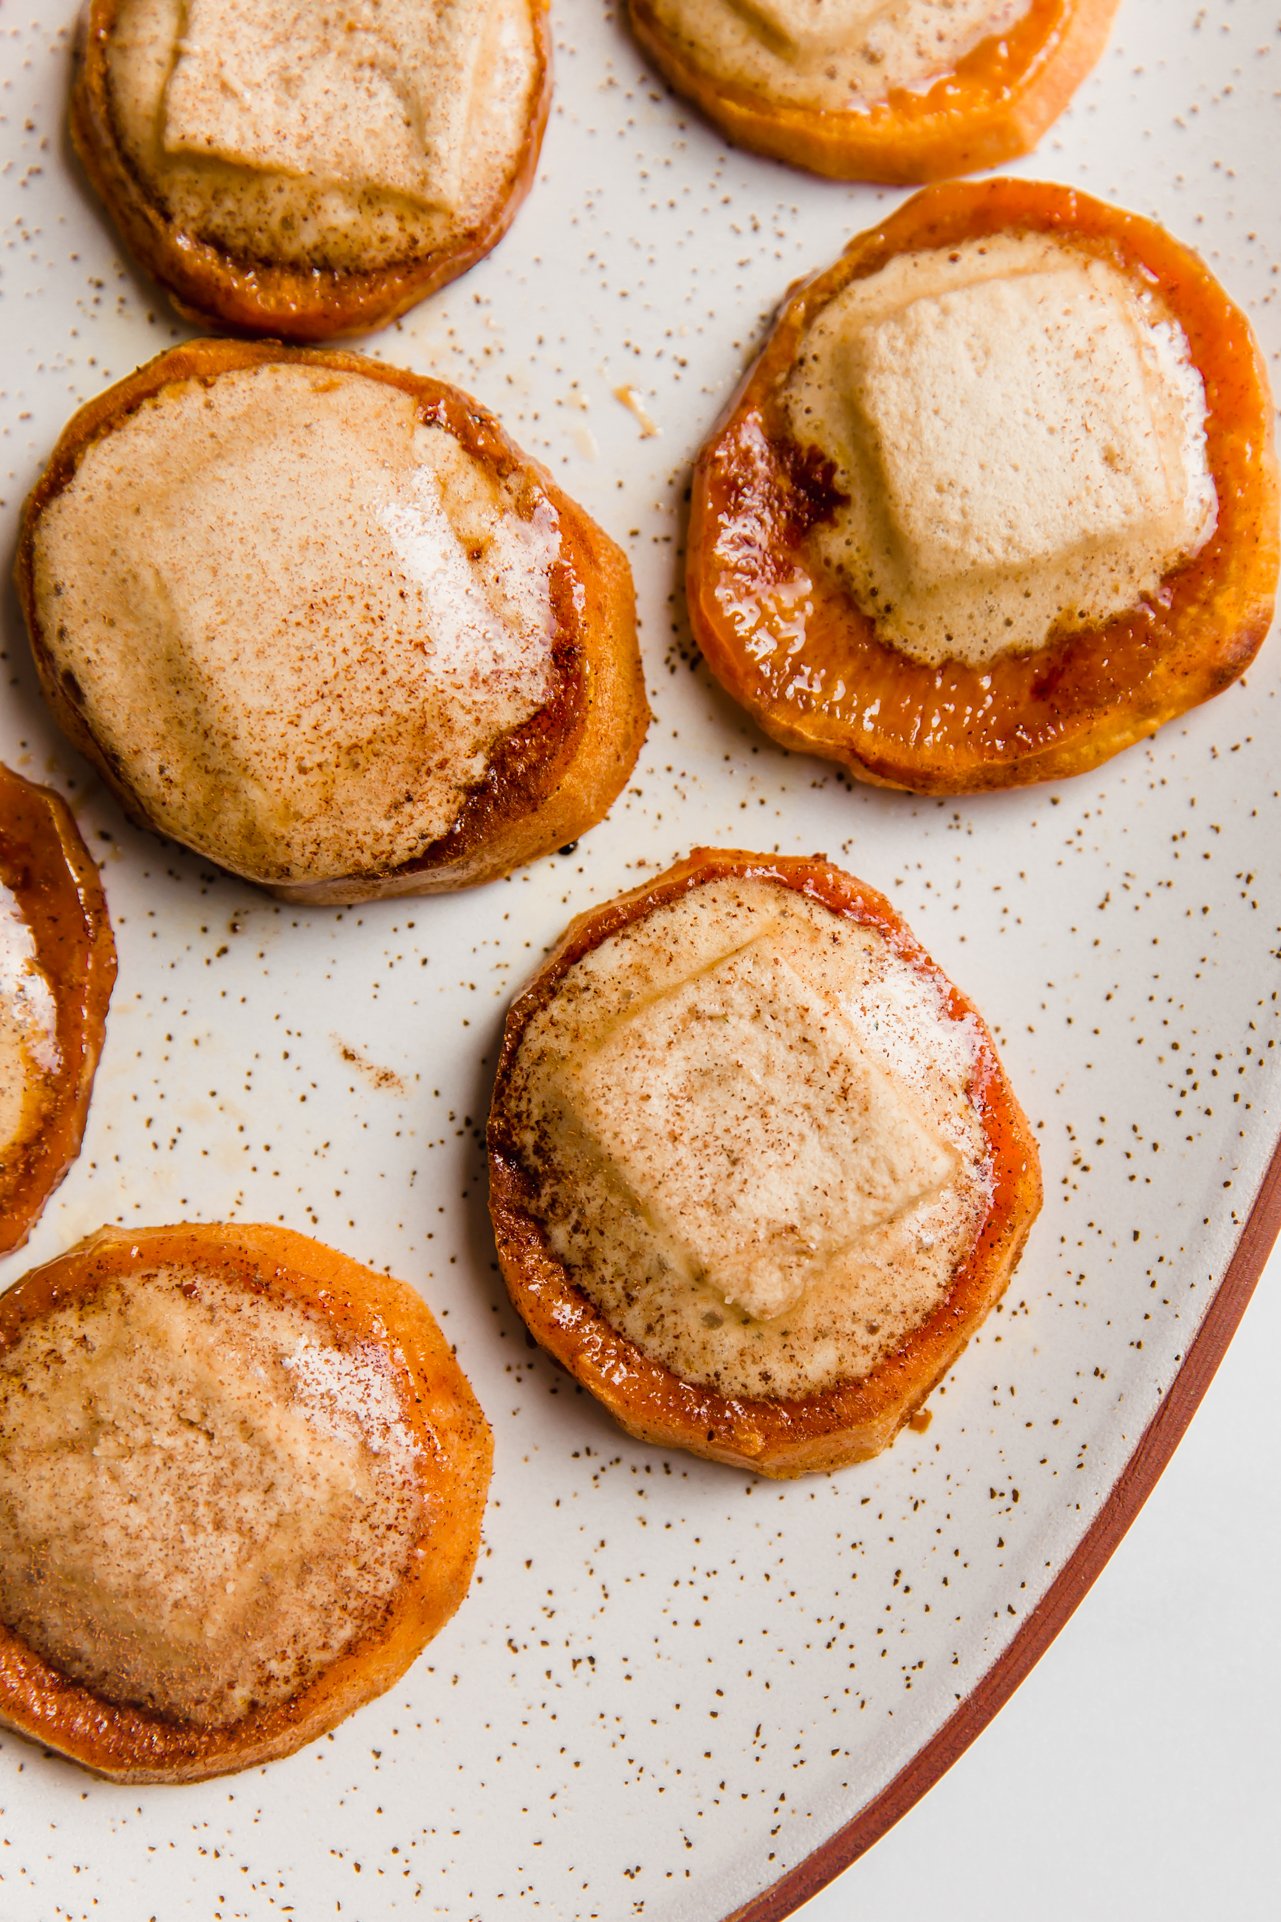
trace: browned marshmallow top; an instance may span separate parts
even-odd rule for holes
[[[631,923],[580,958],[527,1027],[510,1081],[510,1112],[517,1149],[537,1180],[535,1210],[566,1269],[620,1332],[683,1379],[746,1395],[801,1396],[867,1373],[940,1303],[984,1213],[989,1187],[982,1126],[965,1093],[976,1049],[969,1023],[951,1020],[938,985],[897,956],[883,936],[780,884],[737,878],[706,883]]]
[[[552,574],[561,549],[558,513],[527,471],[501,478],[439,425],[422,425],[412,393],[372,377],[314,364],[266,362],[168,386],[87,447],[71,480],[43,508],[34,533],[33,572],[37,612],[58,673],[74,682],[90,731],[157,827],[222,864],[260,881],[301,883],[388,871],[417,856],[450,829],[498,743],[542,707],[554,688]]]
[[[1031,0],[650,0],[656,20],[673,38],[690,46],[704,71],[777,102],[827,111],[858,111],[885,100],[892,91],[924,89],[954,69],[958,61],[989,37],[1007,32],[1027,11]]]
[[[199,1725],[223,1725],[292,1697],[383,1618],[423,1530],[413,1441],[400,1419],[398,1393],[384,1349],[341,1343],[328,1326],[289,1301],[259,1295],[213,1275],[160,1268],[61,1303],[27,1328],[0,1360],[0,1620],[58,1670],[108,1699]]]
[[[1154,288],[1144,290],[1103,255],[1045,235],[1024,233],[969,240],[955,248],[898,255],[879,271],[853,280],[820,311],[805,336],[784,396],[791,431],[830,460],[844,502],[815,536],[823,559],[846,579],[883,639],[930,665],[952,657],[979,668],[1005,651],[1035,649],[1056,629],[1099,625],[1157,591],[1166,573],[1200,549],[1215,528],[1217,501],[1207,462],[1204,388],[1182,330]]]
[[[242,258],[343,270],[372,269],[436,248],[477,222],[520,162],[539,72],[530,0],[173,0],[123,0],[109,46],[108,69],[120,138],[140,177],[179,227]]]

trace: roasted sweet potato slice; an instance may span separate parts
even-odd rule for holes
[[[602,817],[630,773],[648,722],[629,566],[619,547],[512,442],[495,418],[456,388],[349,353],[207,339],[167,352],[80,410],[65,430],[26,508],[16,573],[42,686],[66,734],[97,766],[136,819],[285,898],[324,904],[454,888],[490,879],[574,839]]]
[[[0,1721],[99,1773],[130,1782],[195,1781],[289,1754],[392,1685],[463,1601],[475,1562],[492,1456],[488,1425],[433,1318],[414,1290],[289,1230],[236,1224],[103,1231],[16,1284],[0,1300]]]
[[[688,540],[688,591],[692,626],[715,675],[777,741],[833,759],[871,783],[941,794],[1018,785],[1083,772],[1229,685],[1248,666],[1270,626],[1278,572],[1277,475],[1267,374],[1248,322],[1197,258],[1156,224],[1060,186],[1000,179],[927,188],[794,293],[696,466]],[[812,370],[826,357],[833,376],[817,400]]]
[[[834,177],[907,185],[989,168],[1031,150],[1067,104],[1102,52],[1119,0],[1032,0],[1024,7],[995,4],[947,12],[918,8],[916,21],[897,21],[889,10],[837,4],[819,8],[809,0],[628,0],[634,32],[666,78],[731,139],[758,152]],[[962,33],[954,50],[940,57],[938,42],[957,30]]]
[[[545,0],[494,0],[480,8],[397,4],[380,16],[367,9],[334,29],[338,11],[304,4],[251,11],[214,0],[178,7],[142,0],[88,0],[77,41],[70,114],[72,142],[131,254],[163,284],[181,313],[234,331],[306,342],[378,329],[476,263],[502,239],[533,181],[551,98],[550,37]]]
[[[535,1338],[639,1438],[780,1478],[840,1467],[883,1450],[948,1369],[1007,1284],[1041,1200],[1036,1144],[978,1013],[925,954],[886,899],[825,861],[701,849],[663,875],[578,918],[509,1013],[489,1120],[491,1211],[502,1270],[513,1300]]]

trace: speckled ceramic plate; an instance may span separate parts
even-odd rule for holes
[[[417,1282],[442,1321],[495,1424],[498,1468],[472,1597],[400,1686],[291,1761],[207,1786],[143,1791],[105,1786],[8,1735],[0,1743],[0,1913],[6,1922],[75,1918],[494,1917],[514,1908],[566,1922],[701,1922],[777,1916],[886,1826],[992,1712],[1097,1567],[1185,1421],[1262,1260],[1278,1106],[1275,648],[1227,694],[1075,784],[953,804],[853,788],[828,766],[784,754],[755,733],[693,659],[679,591],[683,500],[690,461],[789,280],[824,263],[894,195],[815,182],[727,149],[649,74],[611,9],[562,0],[555,113],[533,197],[492,259],[372,344],[374,352],[473,388],[631,550],[656,719],[632,787],[578,850],[461,898],[306,913],[281,907],[132,828],[55,735],[40,702],[12,598],[5,617],[2,757],[68,792],[105,871],[121,969],[84,1152],[4,1283],[105,1220],[280,1219]],[[632,1444],[528,1342],[507,1304],[491,1255],[479,1134],[506,1000],[573,912],[668,863],[698,840],[829,854],[886,892],[992,1023],[1042,1144],[1048,1203],[1007,1299],[933,1400],[933,1424],[863,1469],[780,1487]],[[1157,216],[1206,254],[1276,354],[1275,9],[1125,0],[1110,52],[1025,172],[1071,181]],[[4,171],[2,486],[7,529],[70,409],[184,331],[123,261],[66,151],[67,0],[23,0],[0,13]]]

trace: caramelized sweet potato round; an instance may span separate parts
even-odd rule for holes
[[[838,1467],[879,1453],[920,1406],[1004,1290],[1041,1202],[1039,1161],[1033,1136],[974,1006],[940,973],[885,898],[825,861],[700,848],[665,874],[578,918],[508,1014],[489,1122],[490,1205],[500,1263],[512,1300],[536,1339],[636,1437],[779,1478]],[[881,998],[854,974],[837,976],[846,995],[870,994],[862,1029],[849,1034],[829,994],[814,994],[770,943],[791,918],[809,944],[799,970],[821,972],[846,940],[890,986]],[[671,931],[691,903],[702,926]],[[603,977],[617,1005],[591,1001]],[[673,1365],[680,1348],[697,1351],[690,1367]],[[807,1109],[806,1078],[821,1089]]]
[[[430,1313],[413,1290],[289,1230],[234,1224],[101,1232],[13,1286],[0,1301],[0,1722],[97,1772],[134,1783],[194,1781],[286,1756],[392,1685],[461,1604],[474,1568],[490,1471],[491,1439],[484,1416]]]
[[[73,145],[131,254],[163,285],[181,314],[238,332],[308,342],[379,329],[475,264],[502,239],[533,182],[551,101],[551,45],[546,0],[514,0],[526,13],[529,60],[520,137],[493,171],[487,193],[466,195],[462,207],[430,224],[394,191],[377,196],[375,245],[362,265],[360,234],[369,217],[368,194],[343,192],[342,175],[314,183],[320,210],[281,218],[271,193],[300,174],[286,154],[258,180],[250,170],[240,188],[231,169],[217,194],[204,185],[219,162],[216,142],[167,157],[186,164],[186,175],[166,185],[163,103],[122,104],[133,90],[120,85],[112,63],[121,34],[136,40],[154,29],[138,0],[87,0],[76,43],[69,123]],[[273,250],[272,225],[287,233],[315,229],[312,249],[291,244],[287,257]],[[247,105],[250,94],[233,77],[222,76],[223,105]],[[352,99],[346,124],[358,134],[369,103]],[[217,46],[182,45],[180,52],[218,59]],[[243,215],[228,221],[239,190],[248,200]],[[324,214],[325,196],[340,199],[337,217]],[[259,80],[267,62],[250,63],[249,81]],[[348,28],[356,45],[359,22]],[[255,232],[254,207],[263,221]]]
[[[991,167],[1031,150],[1066,105],[1103,50],[1119,0],[1032,0],[1014,24],[989,34],[957,59],[954,67],[922,84],[904,85],[841,105],[770,86],[767,73],[753,78],[721,72],[696,34],[681,30],[680,7],[671,0],[628,0],[635,35],[667,79],[729,137],[745,147],[828,176],[895,184],[918,183]],[[786,46],[785,36],[764,25],[761,52]],[[744,33],[743,12],[738,15],[736,31]],[[704,17],[712,9],[701,0]]]
[[[622,550],[514,444],[487,409],[448,384],[341,351],[205,339],[163,354],[82,408],[66,427],[26,507],[15,572],[42,686],[60,724],[138,820],[287,899],[323,904],[442,891],[486,881],[569,842],[600,820],[631,773],[648,721],[630,570]],[[85,474],[95,493],[77,512],[75,544],[51,559],[46,548]],[[133,488],[127,521],[116,524],[123,489]],[[271,385],[270,404],[254,402],[253,381]]]
[[[0,1089],[0,1255],[20,1246],[79,1151],[116,970],[115,948],[100,878],[67,806],[58,795],[0,766]]]
[[[1267,374],[1248,322],[1197,257],[1157,225],[1062,186],[1000,180],[930,187],[851,245],[835,266],[796,289],[696,466],[688,541],[688,595],[694,632],[716,677],[778,742],[838,761],[860,780],[941,795],[1052,780],[1087,770],[1235,680],[1251,662],[1271,622],[1278,573],[1277,472]],[[959,257],[956,250],[1009,237],[1041,236],[1122,277],[1141,300],[1156,300],[1186,341],[1188,362],[1204,387],[1204,458],[1215,501],[1209,537],[1125,611],[1096,624],[1075,625],[1066,611],[1039,646],[999,652],[977,665],[953,657],[927,663],[889,643],[879,623],[819,553],[819,543],[848,499],[831,461],[794,437],[784,393],[811,331],[829,305],[858,283],[913,256]],[[1012,440],[983,455],[1012,461],[1020,450]]]

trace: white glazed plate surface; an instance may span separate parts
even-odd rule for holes
[[[417,1284],[453,1341],[496,1431],[496,1472],[478,1578],[464,1608],[397,1688],[290,1761],[200,1787],[137,1790],[103,1784],[9,1735],[0,1738],[0,1916],[6,1922],[433,1916],[488,1922],[515,1908],[562,1922],[717,1922],[794,1868],[892,1781],[1000,1657],[1098,1512],[1171,1384],[1231,1257],[1278,1135],[1275,642],[1239,686],[1101,769],[1064,786],[952,803],[877,792],[772,746],[713,685],[692,650],[679,582],[688,467],[789,282],[829,261],[900,194],[819,182],[729,149],[651,75],[611,9],[559,0],[555,109],[533,195],[490,260],[367,346],[474,391],[630,551],[655,720],[635,778],[607,821],[573,850],[471,894],[337,911],[290,910],[132,827],[57,735],[41,704],[12,594],[5,602],[0,759],[66,792],[105,874],[121,968],[83,1153],[1,1286],[106,1221],[280,1220]],[[1042,1146],[1047,1203],[1007,1297],[932,1401],[933,1424],[866,1466],[781,1487],[632,1443],[526,1339],[496,1272],[487,1220],[481,1132],[504,1007],[572,914],[667,865],[698,842],[827,855],[881,889],[990,1022]],[[1072,183],[1160,219],[1198,249],[1252,317],[1276,372],[1274,9],[1126,0],[1103,63],[1020,173]],[[0,491],[10,556],[21,501],[73,408],[188,331],[123,260],[67,149],[63,117],[72,5],[25,0],[0,14],[0,132],[5,200]]]

